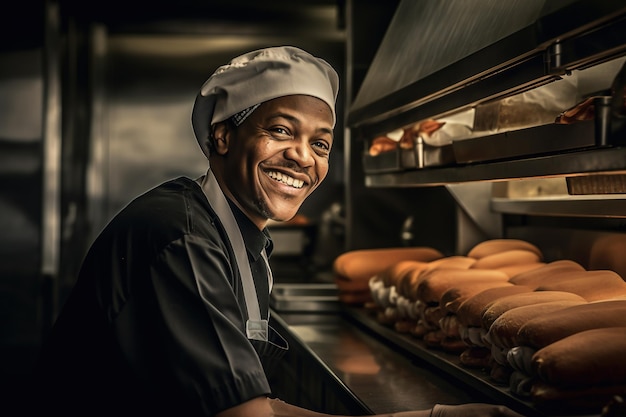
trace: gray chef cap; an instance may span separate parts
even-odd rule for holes
[[[339,84],[338,74],[325,60],[318,58],[298,48],[290,46],[282,46],[256,50],[232,59],[227,65],[220,66],[203,85],[196,98],[192,114],[192,124],[197,139],[205,155],[210,155],[206,143],[210,133],[211,126],[245,110],[275,98],[292,95],[309,95],[320,99],[327,103],[332,112],[334,125],[336,121],[335,106]]]

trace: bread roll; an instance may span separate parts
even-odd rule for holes
[[[494,282],[496,281],[505,282],[509,279],[507,275],[499,271],[491,270],[469,269],[445,269],[441,268],[423,272],[425,274],[417,289],[417,295],[418,299],[426,303],[439,303],[443,293],[455,285],[470,282]]]
[[[379,273],[389,267],[401,261],[408,260],[428,262],[444,257],[442,253],[435,249],[427,247],[403,247],[399,248],[381,248],[356,250],[343,253],[336,258],[333,263],[333,270],[334,274],[337,279],[369,281],[371,277]]]
[[[536,291],[567,291],[579,295],[589,301],[607,300],[613,298],[626,296],[626,283],[618,274],[613,271],[607,270],[600,270],[596,271],[587,271],[579,273],[575,273],[568,279],[552,281],[547,281],[543,284],[537,287]]]
[[[339,291],[338,296],[340,302],[345,304],[356,305],[361,305],[371,300],[371,296],[370,292],[366,290],[367,291]]]
[[[463,256],[450,256],[448,257],[440,258],[429,262],[427,266],[424,268],[423,273],[428,273],[433,270],[438,269],[466,269],[470,268],[472,264],[476,263],[476,259]]]
[[[439,321],[448,313],[438,305],[432,305],[430,306],[426,306],[423,310],[423,317],[422,317],[424,321],[430,328],[435,329],[439,329]]]
[[[439,302],[445,310],[451,313],[456,313],[461,304],[470,297],[488,289],[514,286],[505,280],[489,280],[481,280],[477,282],[471,280],[468,282],[460,282],[454,285],[444,292]]]
[[[443,331],[444,335],[448,338],[460,339],[459,328],[458,322],[456,316],[453,314],[446,314],[440,319],[439,324],[440,329]]]
[[[374,138],[371,143],[368,150],[369,155],[376,156],[382,153],[387,152],[394,150],[398,148],[398,142],[388,137],[384,136],[379,136]]]
[[[583,271],[585,270],[581,265],[574,261],[570,260],[558,260],[549,263],[541,267],[520,273],[511,277],[509,281],[514,284],[529,286],[535,288],[546,281],[562,274],[574,271]]]
[[[535,253],[541,257],[543,257],[541,250],[538,247],[531,243],[523,240],[515,239],[493,239],[491,240],[484,241],[476,245],[468,252],[467,256],[478,259],[482,258],[486,256],[501,252],[518,249],[527,250]]]
[[[445,351],[453,353],[457,353],[459,354],[464,351],[467,347],[464,342],[457,338],[452,338],[444,337],[440,343],[440,347]]]
[[[534,381],[531,390],[531,400],[533,404],[537,408],[545,413],[557,415],[593,415],[600,416],[604,406],[610,402],[616,395],[624,395],[626,392],[626,383],[614,385],[576,388],[569,388],[551,385],[540,381]],[[617,414],[621,417],[625,414]],[[602,413],[602,417],[606,415]]]
[[[496,269],[505,273],[510,277],[512,277],[524,272],[531,271],[546,265],[546,263],[542,262],[534,262],[532,263],[526,263],[507,265],[497,268]]]
[[[541,261],[541,255],[531,251],[522,249],[514,249],[485,256],[477,260],[470,268],[483,269],[497,269],[513,265],[532,264],[537,263]]]
[[[428,263],[421,262],[419,263],[415,262],[413,266],[405,270],[402,276],[398,281],[397,286],[397,290],[398,294],[408,299],[412,300],[416,300],[416,290],[417,286],[420,281],[420,276],[423,270],[427,267]]]
[[[607,269],[615,271],[623,277],[626,277],[626,258],[623,253],[626,253],[626,234],[621,233],[602,236],[594,241],[590,250],[589,261],[589,270]]]
[[[568,307],[581,305],[582,304],[587,304],[585,301],[568,300],[564,301],[557,301],[523,306],[514,308],[503,313],[496,319],[493,322],[489,328],[487,334],[488,339],[492,345],[509,349],[519,345],[517,334],[520,328],[531,319],[545,315],[549,313],[562,310]]]
[[[364,291],[369,291],[369,286],[368,282],[362,281],[349,280],[339,279],[335,279],[335,283],[340,291],[351,291],[349,292],[355,291],[359,292]]]
[[[489,366],[490,355],[491,351],[487,348],[479,346],[470,346],[465,349],[459,356],[459,360],[462,365],[471,368],[485,368]]]
[[[619,326],[626,326],[626,300],[612,300],[587,303],[567,308],[537,317],[529,321],[520,327],[517,338],[519,344],[539,349],[566,337],[579,332],[596,328]]]
[[[535,291],[531,292],[525,292],[504,297],[496,300],[488,304],[483,311],[481,320],[483,328],[488,330],[496,319],[505,312],[517,307],[528,305],[536,305],[541,303],[557,301],[576,301],[585,302],[586,300],[580,296],[569,292],[557,291],[544,291],[538,292]]]
[[[561,339],[539,350],[533,355],[532,363],[535,373],[541,380],[553,385],[561,387],[588,387],[624,384],[626,380],[626,361],[624,357],[626,350],[626,327],[611,327],[583,331]]]
[[[456,312],[460,325],[480,327],[482,324],[482,315],[487,305],[498,299],[511,295],[532,291],[532,289],[528,287],[516,285],[505,287],[499,287],[487,289],[482,291],[462,302]]]
[[[421,270],[427,266],[427,262],[411,260],[404,260],[396,263],[387,268],[379,273],[378,275],[383,282],[385,286],[397,286],[407,274],[411,271],[416,269]]]

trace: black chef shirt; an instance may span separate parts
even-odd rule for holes
[[[245,334],[246,311],[241,281],[234,254],[223,227],[198,184],[189,178],[179,178],[161,185],[134,200],[111,221],[92,245],[85,259],[76,284],[43,349],[32,393],[44,415],[135,415],[209,416],[255,397],[270,394],[270,388],[258,356]],[[246,245],[263,315],[267,316],[269,298],[265,262],[259,253],[266,247],[271,251],[271,241],[266,231],[260,231],[231,203]]]

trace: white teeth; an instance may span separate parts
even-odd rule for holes
[[[304,184],[304,181],[296,179],[292,177],[286,175],[279,172],[273,171],[271,171],[267,174],[273,179],[279,181],[283,183],[291,186],[295,188],[302,188]]]

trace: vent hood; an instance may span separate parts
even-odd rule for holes
[[[446,114],[452,111],[521,92],[557,80],[566,72],[607,60],[624,53],[626,34],[626,4],[620,0],[430,0],[403,0],[399,5],[348,114],[348,124],[358,136],[365,131],[370,135],[382,134],[417,121]]]

